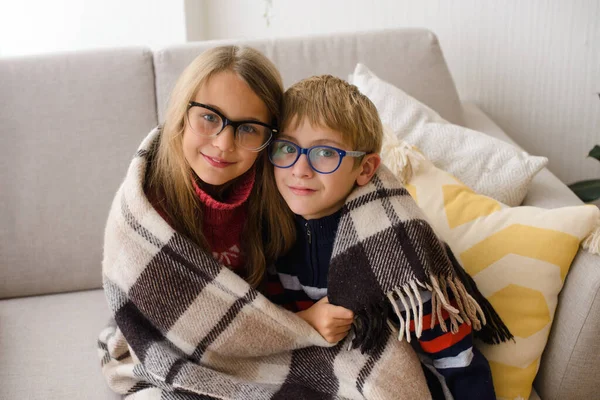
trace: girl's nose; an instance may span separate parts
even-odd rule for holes
[[[228,126],[214,138],[213,137],[212,144],[213,146],[218,148],[223,152],[232,152],[235,148],[235,134],[232,126]]]

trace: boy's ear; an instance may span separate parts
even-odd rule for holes
[[[361,170],[356,180],[356,184],[360,186],[366,185],[371,179],[377,170],[381,163],[381,159],[378,153],[371,153],[364,156],[360,166]]]

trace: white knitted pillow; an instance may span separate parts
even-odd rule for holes
[[[445,121],[433,110],[410,96],[398,88],[380,79],[365,66],[358,63],[354,72],[350,77],[350,81],[375,104],[384,125],[390,129],[397,138],[401,138],[410,144],[417,146],[437,167],[450,173],[477,192],[493,198],[510,206],[520,206],[528,190],[531,180],[548,162],[547,158],[532,156],[510,144],[481,133]]]

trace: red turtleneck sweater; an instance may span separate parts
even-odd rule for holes
[[[255,181],[255,172],[252,168],[231,191],[226,199],[221,202],[216,200],[200,188],[194,180],[193,184],[203,209],[203,231],[209,245],[216,260],[234,270],[243,266],[244,262],[241,252],[241,235],[247,216],[247,202]]]
[[[216,200],[198,186],[194,179],[193,184],[196,193],[201,202],[203,217],[203,232],[215,259],[220,263],[234,270],[238,270],[243,266],[245,261],[241,252],[241,236],[247,216],[247,201],[254,185],[255,179],[255,171],[252,167],[242,178],[223,201]],[[157,202],[150,199],[151,203],[160,215],[169,223],[169,219],[162,208]]]

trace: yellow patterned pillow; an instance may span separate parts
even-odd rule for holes
[[[482,343],[479,347],[490,362],[497,397],[509,399],[529,398],[533,381],[538,369],[540,358],[546,344],[557,303],[557,298],[571,263],[578,250],[580,242],[596,228],[600,219],[600,210],[592,205],[549,209],[530,207],[509,207],[491,198],[475,193],[451,175],[437,168],[429,160],[420,158],[418,169],[413,165],[412,178],[408,177],[404,168],[404,177],[410,180],[406,186],[437,232],[450,246],[464,267],[473,277],[482,293],[491,303],[515,337],[515,341],[498,345],[487,345]],[[402,168],[408,164],[406,154],[390,155],[390,148],[383,148],[383,162],[402,176]],[[395,142],[406,150],[408,146]],[[596,235],[593,246],[598,246]]]

